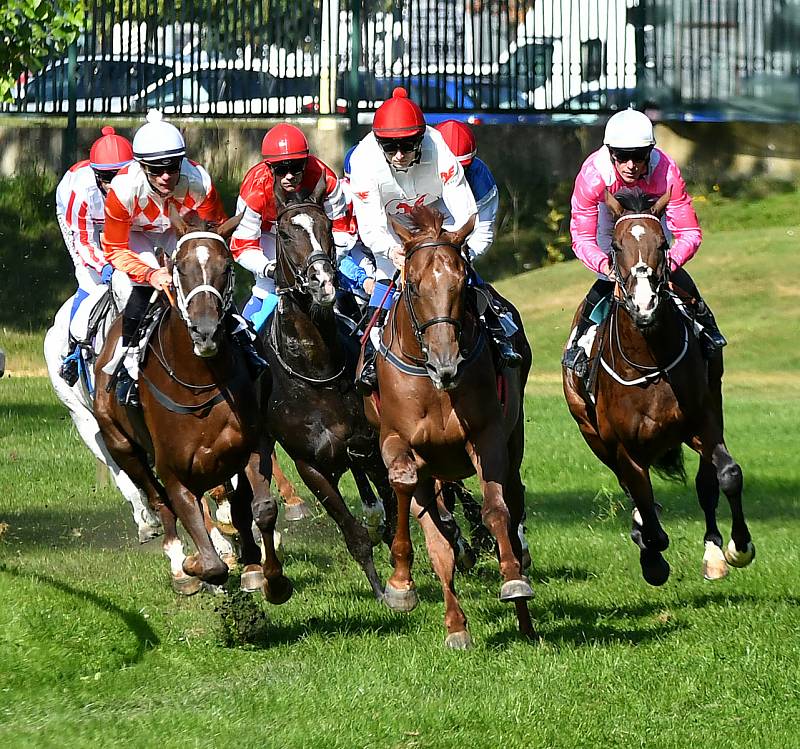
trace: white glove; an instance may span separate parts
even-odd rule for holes
[[[403,247],[398,245],[390,249],[388,255],[391,261],[398,270],[403,270],[405,263],[405,251]]]
[[[261,271],[257,274],[263,278],[273,278],[277,263],[276,259],[270,259],[264,258],[264,265]]]

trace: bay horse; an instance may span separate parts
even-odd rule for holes
[[[522,548],[517,530],[523,517],[525,489],[519,473],[524,451],[523,389],[533,360],[518,312],[513,311],[517,328],[513,344],[523,358],[522,367],[497,375],[491,352],[474,306],[468,303],[468,261],[462,246],[474,227],[475,216],[457,231],[443,231],[441,213],[420,205],[410,215],[418,230],[414,232],[392,219],[392,226],[405,248],[404,284],[384,327],[376,365],[380,394],[364,397],[367,415],[380,431],[381,453],[398,502],[397,531],[391,548],[396,567],[385,588],[385,602],[395,610],[410,611],[419,602],[411,571],[413,555],[408,518],[412,509],[423,529],[432,565],[441,582],[445,604],[446,646],[461,649],[472,645],[467,622],[454,588],[456,526],[449,509],[434,489],[435,481],[457,481],[477,473],[483,496],[481,519],[496,541],[502,578],[500,600],[514,603],[520,631],[529,637],[534,633],[526,601],[534,594],[521,566]]]
[[[667,581],[671,569],[662,554],[670,541],[660,522],[650,477],[651,468],[669,478],[684,478],[682,444],[686,444],[701,456],[694,486],[706,519],[704,573],[706,579],[718,579],[728,574],[728,564],[742,568],[752,561],[755,551],[742,509],[742,470],[730,454],[724,442],[722,388],[723,362],[721,350],[706,362],[688,321],[669,297],[669,248],[660,220],[671,195],[667,193],[654,202],[643,191],[623,189],[614,196],[607,192],[605,200],[615,221],[611,249],[611,261],[616,285],[610,313],[594,340],[592,353],[597,384],[593,394],[584,381],[571,370],[563,368],[563,388],[569,409],[589,447],[615,474],[621,487],[634,505],[631,538],[639,548],[643,578],[653,586]],[[715,519],[720,487],[728,499],[732,515],[731,539],[723,553],[723,540]]]
[[[212,232],[194,230],[173,213],[172,220],[179,241],[173,258],[168,261],[177,295],[177,306],[167,306],[147,344],[147,353],[140,367],[140,410],[118,404],[104,367],[113,356],[122,329],[119,320],[114,324],[96,365],[95,415],[110,454],[140,488],[159,515],[165,530],[164,549],[170,560],[174,589],[194,585],[195,578],[210,584],[223,584],[228,576],[228,567],[212,546],[200,504],[203,494],[234,474],[240,476],[232,504],[232,519],[241,539],[242,587],[251,590],[261,587],[268,601],[279,604],[289,599],[293,589],[275,554],[273,535],[278,505],[269,492],[273,441],[262,423],[263,405],[269,396],[270,381],[268,372],[253,383],[240,348],[233,344],[224,321],[233,290],[233,260],[226,243],[239,221],[236,216]],[[176,515],[190,535],[198,552],[185,558],[176,531]],[[261,552],[250,531],[254,515],[263,540],[265,561],[260,567]]]
[[[372,548],[382,535],[391,535],[394,500],[377,446],[377,435],[365,418],[361,396],[355,391],[355,357],[350,361],[340,339],[334,307],[336,293],[332,225],[323,208],[325,183],[324,175],[306,198],[286,191],[275,184],[277,243],[275,281],[280,301],[263,335],[272,377],[272,389],[266,411],[266,426],[293,460],[301,478],[340,528],[350,554],[362,568],[377,600],[383,597],[383,588],[374,565]],[[350,469],[373,531],[372,536],[351,514],[338,488],[340,478]],[[373,482],[383,502],[377,501],[369,483]],[[377,528],[386,510],[386,529]]]

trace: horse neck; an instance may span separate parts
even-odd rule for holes
[[[154,331],[150,346],[155,346],[160,355],[169,365],[178,378],[196,384],[201,384],[212,381],[223,382],[229,378],[232,370],[232,360],[230,354],[230,343],[227,335],[223,331],[216,356],[209,358],[198,357],[194,352],[194,346],[187,325],[173,306],[166,310],[163,318]]]
[[[299,372],[309,376],[321,378],[333,375],[341,366],[343,355],[339,340],[335,314],[332,306],[328,308],[318,307],[313,314],[310,305],[305,298],[297,299],[294,294],[285,294],[282,300],[282,307],[274,322],[278,352],[283,360],[292,365],[296,365]]]

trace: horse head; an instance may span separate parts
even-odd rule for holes
[[[236,216],[210,231],[188,224],[175,211],[171,211],[171,220],[178,238],[176,250],[168,264],[172,274],[179,314],[186,324],[197,356],[208,358],[217,355],[225,310],[231,305],[234,282],[233,259],[226,243],[239,223],[241,216]]]
[[[671,194],[671,189],[653,203],[652,199],[639,189],[624,188],[613,195],[606,190],[605,202],[615,220],[611,250],[612,265],[624,305],[637,327],[642,329],[650,327],[656,322],[661,302],[666,294],[669,268],[667,252],[669,248],[660,219],[669,201]]]
[[[288,290],[310,295],[312,303],[325,307],[332,307],[336,294],[334,259],[335,250],[332,233],[332,223],[323,208],[327,176],[323,173],[313,191],[305,198],[295,193],[286,193],[276,181],[274,188],[277,213],[276,225],[277,231],[276,268],[275,275],[276,285],[279,290]]]
[[[443,217],[439,211],[420,204],[411,211],[411,219],[417,230],[412,231],[394,219],[390,219],[393,229],[404,245],[406,259],[404,273],[403,296],[412,328],[422,354],[422,360],[434,385],[439,389],[450,390],[457,384],[459,366],[463,360],[461,341],[466,298],[468,260],[461,251],[467,236],[473,231],[475,220],[474,214],[458,231],[446,231],[442,229]]]

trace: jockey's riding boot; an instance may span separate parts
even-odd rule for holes
[[[355,382],[356,390],[361,394],[365,396],[370,395],[378,389],[377,375],[375,362],[377,353],[372,343],[368,340],[365,347],[363,364],[361,370],[357,376]]]
[[[700,343],[705,357],[709,358],[717,351],[727,345],[727,340],[721,332],[711,311],[707,304],[701,298],[697,303],[694,310],[695,314],[695,322],[700,325],[702,329],[699,334]]]
[[[116,392],[116,397],[119,404],[125,406],[129,406],[138,408],[140,405],[137,383],[132,378],[124,366],[117,379]]]
[[[260,355],[248,330],[242,329],[233,333],[233,340],[240,348],[245,355],[245,359],[249,374],[253,380],[258,379],[269,366],[267,361]]]
[[[509,368],[513,369],[519,367],[522,361],[522,356],[515,350],[511,341],[511,336],[516,329],[516,325],[511,324],[507,330],[503,324],[503,317],[508,314],[504,308],[495,308],[494,303],[489,303],[486,308],[483,315],[484,322],[499,356],[499,363],[500,369]]]
[[[586,304],[584,302],[584,309],[579,317],[573,337],[571,346],[565,350],[562,360],[562,366],[573,371],[580,377],[585,377],[588,371],[588,357],[583,347],[579,343],[580,340],[592,324],[591,320],[585,316],[585,308]]]
[[[61,378],[71,387],[75,385],[79,378],[79,363],[78,359],[80,353],[77,347],[77,342],[70,334],[67,354],[64,358],[59,371]]]

